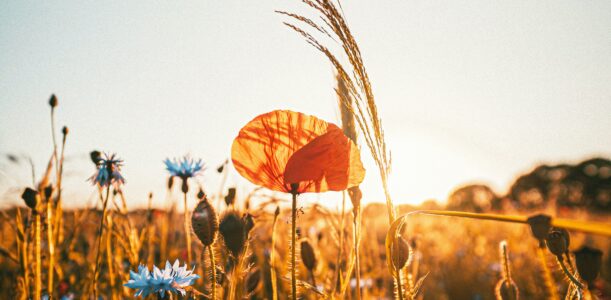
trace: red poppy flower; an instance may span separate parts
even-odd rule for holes
[[[294,192],[299,193],[311,192],[338,191],[360,184],[364,178],[365,171],[360,160],[360,152],[354,143],[347,137],[343,133],[339,127],[312,116],[286,110],[277,110],[256,117],[241,129],[232,146],[232,161],[237,171],[249,181],[272,190],[290,193]],[[296,185],[296,190],[291,189],[291,184]]]

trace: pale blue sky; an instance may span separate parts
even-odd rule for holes
[[[84,203],[93,189],[85,180],[94,171],[86,153],[94,149],[116,152],[125,160],[126,191],[133,207],[144,204],[148,191],[153,190],[161,204],[166,177],[162,162],[165,157],[189,153],[210,163],[211,168],[204,177],[210,193],[215,193],[218,178],[213,169],[229,155],[230,144],[241,126],[258,114],[280,108],[300,111],[338,122],[333,72],[326,59],[284,26],[275,9],[305,12],[309,9],[295,1],[29,1],[5,0],[0,5],[0,153],[27,153],[35,159],[39,174],[51,152],[47,99],[54,92],[59,98],[58,124],[70,126],[65,192],[71,204]],[[455,186],[469,182],[486,182],[500,192],[505,192],[513,177],[541,162],[574,162],[595,155],[611,157],[611,1],[500,1],[478,0],[452,1],[375,1],[343,1],[345,13],[360,46],[371,78],[394,161],[390,188],[396,202],[416,203],[428,198],[444,199]],[[9,190],[29,183],[26,167],[15,167],[0,159],[0,192],[5,205],[17,196]],[[382,200],[376,170],[366,158],[369,173],[363,186],[367,201]],[[229,182],[248,186],[234,171]],[[323,196],[321,202],[334,198]]]

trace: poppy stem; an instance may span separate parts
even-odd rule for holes
[[[270,269],[272,285],[272,294],[273,292],[272,299],[277,300],[278,296],[277,287],[277,277],[276,273],[275,254],[275,245],[276,243],[275,234],[279,213],[279,209],[277,206],[272,225],[271,238],[270,264]]]
[[[212,277],[211,286],[211,296],[213,300],[216,300],[216,286],[217,282],[216,277],[216,267],[214,251],[211,244],[210,246],[209,244],[208,249],[210,258],[211,270]]]
[[[296,222],[297,208],[296,210],[297,198],[297,193],[293,192],[292,195],[292,212],[291,223],[292,227],[291,238],[291,283],[292,299],[295,300],[297,299],[296,278]]]

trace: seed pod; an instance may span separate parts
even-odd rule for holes
[[[171,190],[173,186],[174,182],[174,176],[170,176],[168,179],[167,186],[168,190]]]
[[[246,237],[248,237],[250,232],[254,227],[255,225],[254,220],[252,215],[248,213],[247,213],[243,216],[242,220],[244,224],[244,233]]]
[[[50,183],[49,185],[45,187],[43,191],[44,193],[45,199],[48,201],[50,198],[52,194],[53,190],[53,187]]]
[[[585,246],[578,250],[574,252],[577,269],[582,279],[587,282],[590,287],[592,286],[594,281],[597,277],[600,271],[602,263],[602,252],[597,249]]]
[[[301,241],[301,259],[304,264],[309,271],[311,271],[316,267],[317,261],[314,250],[310,243],[306,240]]]
[[[21,196],[27,206],[31,209],[35,211],[39,201],[38,192],[28,187],[24,191]]]
[[[391,256],[394,267],[398,270],[402,269],[407,263],[410,257],[410,251],[409,246],[406,240],[400,236],[399,236],[394,239],[392,246]]]
[[[90,158],[93,163],[97,166],[99,163],[101,159],[101,152],[95,150],[90,152]]]
[[[248,294],[250,294],[256,291],[259,285],[259,284],[261,277],[261,273],[260,271],[255,269],[255,270],[250,273],[247,278],[246,283],[247,290]]]
[[[559,231],[551,231],[548,235],[545,241],[548,249],[553,254],[561,261],[563,260],[563,255],[567,250],[567,243],[563,234]]]
[[[237,213],[232,211],[224,215],[221,221],[219,226],[219,230],[223,238],[225,246],[234,257],[238,257],[241,253],[245,245],[245,235],[244,224],[242,220]]]
[[[278,205],[275,210],[274,215],[277,217],[280,213],[280,209]]]
[[[539,242],[539,247],[544,249],[545,245],[545,240],[551,228],[551,217],[547,215],[541,214],[537,214],[539,215],[532,216],[527,219],[527,221],[530,226],[531,231],[533,235]]]
[[[62,131],[62,133],[65,137],[69,132],[69,128],[67,126],[63,126]]]
[[[497,284],[495,288],[495,292],[496,298],[498,300],[518,300],[519,298],[519,291],[516,285],[512,280],[508,281],[501,279]]]
[[[228,193],[227,194],[224,198],[226,205],[229,206],[233,204],[235,200],[236,194],[236,188],[234,187],[232,187],[228,189]]]
[[[56,96],[54,95],[56,94],[52,94],[49,100],[49,105],[53,108],[54,108],[58,105],[58,101]]]
[[[205,247],[212,245],[216,239],[219,228],[218,218],[214,209],[210,204],[207,199],[204,199],[198,203],[192,214],[192,227],[194,232],[199,239]]]
[[[563,237],[566,243],[566,245],[567,249],[565,253],[568,253],[568,249],[570,245],[570,236],[569,231],[563,228],[555,227],[551,230],[559,232]]]

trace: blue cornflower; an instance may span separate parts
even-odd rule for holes
[[[198,274],[193,274],[193,270],[187,270],[187,265],[180,267],[178,259],[176,260],[172,266],[167,260],[164,270],[161,270],[154,265],[152,275],[146,266],[142,265],[138,266],[138,273],[130,271],[130,280],[124,284],[125,287],[136,289],[135,297],[140,296],[145,297],[150,294],[157,293],[164,298],[166,292],[179,293],[184,296],[186,292],[185,288],[193,284],[196,279],[200,278]]]
[[[168,159],[164,160],[165,165],[168,172],[173,176],[179,177],[184,180],[199,175],[204,169],[204,164],[201,159],[197,160],[192,159],[188,156],[185,156],[181,159],[174,158],[173,160]]]
[[[117,185],[117,186],[125,183],[125,180],[121,174],[120,170],[123,164],[123,160],[116,158],[116,154],[109,155],[104,152],[104,158],[100,157],[98,158],[96,166],[97,166],[97,170],[95,174],[88,179],[94,184],[96,184],[102,187],[106,187],[112,184]]]

